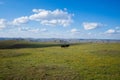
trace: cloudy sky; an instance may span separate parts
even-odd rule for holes
[[[0,0],[0,37],[11,37],[34,38],[76,38],[95,39],[120,39],[120,1],[118,0],[71,0]]]

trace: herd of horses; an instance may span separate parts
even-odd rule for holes
[[[70,46],[69,44],[63,44],[62,43],[61,48],[66,48]]]

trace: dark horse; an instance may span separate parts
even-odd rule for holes
[[[67,44],[63,44],[62,43],[61,48],[69,47],[71,45]]]

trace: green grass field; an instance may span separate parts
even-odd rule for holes
[[[33,42],[33,43],[28,42],[14,41],[1,41],[0,44],[0,80],[120,80],[120,43],[81,43],[74,45],[69,46],[71,47],[66,48],[62,48],[58,45],[60,44],[46,43],[37,43]],[[17,49],[16,47],[17,45]]]

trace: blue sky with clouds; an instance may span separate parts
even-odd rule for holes
[[[0,0],[0,37],[14,37],[33,38],[74,38],[101,39],[120,39],[120,1],[118,0],[76,0],[78,1],[72,0]]]

